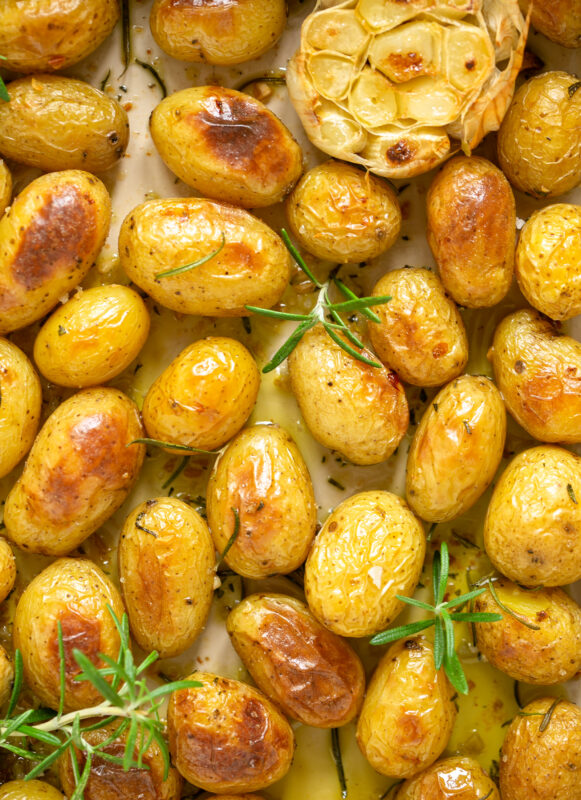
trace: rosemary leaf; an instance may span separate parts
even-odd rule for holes
[[[382,364],[368,358],[353,348],[330,327],[328,323],[323,323],[323,327],[332,340],[342,348],[346,352],[357,360],[363,363],[376,368],[381,368]]]
[[[491,594],[496,604],[506,613],[531,630],[541,630],[540,626],[534,624],[521,615],[515,612],[500,601],[495,589],[491,580],[488,580],[488,586]]]
[[[486,590],[485,586],[478,589],[475,589],[459,597],[453,599],[442,604],[442,608],[446,609],[450,609],[463,604],[483,594]]]
[[[396,595],[397,599],[403,602],[416,607],[433,612],[435,607],[427,603],[423,602],[411,597]]]
[[[369,297],[358,298],[338,303],[331,304],[331,307],[337,311],[345,313],[355,311],[366,309],[371,306],[384,305],[393,299],[391,296],[381,296],[373,297],[369,296]]]
[[[344,800],[348,795],[340,745],[339,732],[339,728],[333,728],[331,732],[332,752],[336,767],[341,791],[341,798]]]
[[[155,274],[155,279],[157,280],[185,273],[207,262],[219,254],[225,245],[225,235],[222,231],[221,236],[221,244],[216,250],[205,256],[193,262]]]
[[[125,704],[123,699],[119,695],[103,677],[100,671],[86,655],[76,647],[73,651],[73,657],[83,672],[74,679],[78,681],[88,681],[98,690],[100,694],[114,706],[122,708]]]
[[[234,544],[239,534],[240,530],[240,523],[239,512],[237,508],[232,507],[231,510],[234,516],[234,529],[232,534],[228,540],[224,549],[216,565],[216,571],[226,557],[229,551]]]
[[[249,305],[245,305],[245,310],[265,316],[275,318],[282,320],[301,321],[305,321],[309,319],[309,315],[289,313],[266,308],[258,307]]]
[[[7,718],[11,717],[15,709],[22,686],[23,678],[23,663],[21,651],[17,648],[14,655],[14,676],[13,687],[6,713]]]
[[[439,605],[443,603],[444,598],[449,575],[449,556],[447,544],[445,542],[441,544],[440,553],[440,568],[438,594],[434,598],[436,604]]]
[[[353,300],[358,299],[356,294],[351,290],[338,278],[334,278],[334,282],[335,284],[349,300]],[[361,309],[360,309],[362,314],[372,321],[378,323],[382,322],[379,316],[366,307]]]
[[[370,645],[381,645],[393,642],[408,636],[412,636],[421,631],[433,626],[436,620],[431,619],[421,621],[413,622],[406,625],[397,627],[377,634],[370,639]]]
[[[281,364],[290,354],[298,344],[306,332],[312,328],[316,323],[316,319],[310,317],[298,326],[290,337],[279,349],[268,363],[263,367],[262,372],[267,373],[273,370]]]
[[[570,498],[574,504],[578,504],[572,485],[569,482],[567,485],[567,491]]]
[[[59,701],[57,713],[59,717],[63,714],[65,698],[66,682],[66,665],[63,635],[61,622],[59,619],[57,623],[58,644],[60,664],[59,665]]]
[[[197,453],[207,455],[215,455],[220,451],[210,451],[190,446],[157,440],[156,439],[143,437],[144,438],[138,438],[130,442],[125,446],[130,446],[134,444],[143,444],[155,446],[183,452]]]
[[[309,268],[298,250],[292,242],[286,230],[283,228],[281,231],[281,237],[285,245],[299,267],[306,274],[309,279],[317,288],[321,289],[322,285],[317,280]]]
[[[162,485],[162,489],[165,489],[171,485],[183,471],[186,467],[189,460],[189,456],[185,455],[177,467],[174,471],[169,477]]]
[[[456,613],[453,613],[449,615],[451,619],[455,621],[470,622],[472,623],[477,622],[482,622],[486,623],[500,621],[503,619],[502,615],[488,612],[460,612]]]
[[[444,670],[452,686],[461,694],[468,694],[469,689],[468,684],[457,654],[454,652],[450,654],[446,653],[444,656]]]
[[[434,661],[436,670],[439,670],[442,666],[444,658],[445,648],[445,641],[443,625],[441,618],[438,616],[435,620],[434,651]]]
[[[155,67],[149,63],[141,60],[135,57],[135,62],[144,69],[150,72],[156,82],[160,88],[162,93],[162,99],[165,99],[167,96],[167,89],[165,84]]]

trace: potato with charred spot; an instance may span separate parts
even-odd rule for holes
[[[43,781],[35,780],[15,780],[3,784],[0,788],[0,800],[66,800],[63,794],[53,786]]]
[[[4,648],[0,644],[0,712],[9,699],[12,689],[14,674],[13,666]]]
[[[168,711],[168,724],[169,744],[173,762],[184,778],[202,789],[222,794],[251,792],[267,787],[284,776],[290,767],[294,750],[294,736],[289,723],[273,704],[259,691],[243,683],[204,672],[195,672],[186,679],[202,682],[200,687],[179,690],[171,694]]]
[[[15,559],[12,549],[6,539],[0,537],[0,603],[6,599],[14,587],[17,572]]]
[[[58,406],[44,424],[35,441],[22,474],[8,495],[4,511],[5,535],[19,547],[29,552],[57,556],[69,553],[90,535],[123,504],[138,476],[145,453],[144,445],[130,443],[144,435],[137,406],[125,395],[116,389],[98,387],[79,392]]]
[[[397,791],[394,800],[485,800],[501,800],[497,787],[475,759],[467,756],[457,756],[440,760],[413,778],[406,781]]]
[[[305,604],[294,598],[277,594],[256,594],[247,597],[230,612],[227,621],[227,629],[234,647],[259,688],[289,716],[306,725],[322,728],[335,728],[346,724],[359,712],[365,689],[365,675],[362,663],[348,643],[328,630],[315,619]]]
[[[184,183],[200,192],[204,196],[214,198],[248,208],[267,206],[279,202],[292,188],[302,173],[302,153],[300,147],[282,122],[259,101],[241,92],[216,86],[200,86],[179,91],[164,99],[153,111],[150,120],[151,135],[163,161]]]
[[[4,161],[0,158],[0,218],[6,209],[10,204],[12,195],[12,179],[10,171]]]
[[[531,23],[533,27],[554,42],[565,47],[576,48],[581,46],[581,0],[554,0],[549,5],[528,0],[518,0],[524,13],[528,12],[532,5],[531,18]]]

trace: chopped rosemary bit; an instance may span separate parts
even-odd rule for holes
[[[345,487],[338,481],[332,477],[329,477],[327,482],[331,485],[340,490],[341,491],[345,491]]]
[[[334,727],[331,731],[331,740],[333,757],[336,766],[341,793],[342,800],[345,800],[348,796],[347,788],[341,752],[339,734],[339,729]]]
[[[169,477],[162,485],[162,489],[165,489],[170,486],[173,482],[183,471],[187,465],[190,457],[186,455],[182,459],[177,467],[174,471]]]
[[[488,586],[491,594],[496,604],[506,613],[531,630],[540,630],[540,626],[534,624],[521,615],[515,612],[500,601],[492,582],[489,578],[488,582]]]
[[[557,705],[561,702],[563,698],[556,698],[549,708],[546,713],[540,712],[531,712],[519,711],[518,716],[528,717],[537,716],[542,716],[543,718],[539,727],[539,732],[544,732],[550,724],[552,716]]]
[[[581,88],[581,81],[577,81],[569,86],[568,88],[568,92],[569,98],[572,98],[577,91]]]
[[[567,491],[569,496],[573,503],[578,504],[572,485],[569,482],[567,485]]]
[[[205,256],[193,262],[155,274],[155,278],[156,280],[181,274],[191,270],[207,262],[219,254],[225,245],[225,235],[222,231],[221,236],[221,244],[216,250]]]
[[[122,17],[121,21],[122,27],[122,43],[123,47],[122,54],[124,69],[121,75],[124,75],[133,59],[133,45],[131,31],[130,6],[130,0],[121,0],[121,7]]]
[[[154,78],[155,82],[157,83],[161,90],[163,99],[167,98],[167,89],[164,82],[160,76],[157,70],[149,63],[136,58],[135,62],[144,69],[150,72]]]
[[[239,534],[240,530],[240,523],[239,512],[237,508],[232,507],[231,510],[234,516],[234,529],[232,534],[228,540],[224,549],[216,564],[216,571],[222,563],[226,557],[229,551],[234,544]]]
[[[180,444],[172,443],[144,437],[145,438],[138,438],[128,443],[127,447],[134,444],[143,444],[156,446],[178,451],[193,453],[198,453],[208,455],[215,455],[220,451],[211,451]]]

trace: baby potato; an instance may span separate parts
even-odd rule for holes
[[[43,426],[35,441],[22,474],[7,496],[4,512],[5,536],[19,547],[30,552],[56,556],[69,553],[90,535],[123,504],[137,477],[144,457],[144,444],[128,445],[143,434],[139,413],[134,403],[120,391],[112,388],[91,388],[74,395],[58,406]]]
[[[486,800],[501,800],[497,787],[475,759],[467,756],[457,756],[440,760],[413,778],[406,781],[397,791],[394,800]]]
[[[56,75],[35,75],[13,81],[7,86],[11,101],[0,103],[0,154],[15,161],[47,171],[77,169],[97,173],[110,169],[124,155],[129,139],[129,124],[126,112],[117,101],[83,81]]]
[[[204,672],[195,672],[186,679],[201,681],[202,687],[178,690],[170,696],[167,719],[170,750],[173,762],[184,778],[202,789],[222,794],[251,792],[268,786],[283,777],[289,769],[294,751],[294,736],[288,721],[269,700],[257,690],[243,683]]]
[[[516,253],[516,276],[521,291],[530,304],[542,313],[556,320],[566,320],[581,313],[581,206],[569,204],[555,204],[536,211],[526,223],[521,232]]]
[[[305,560],[314,535],[317,521],[315,499],[310,475],[299,449],[289,435],[277,425],[259,424],[242,431],[227,447],[215,463],[209,479],[206,498],[207,519],[216,549],[219,553],[223,553],[232,536],[238,532],[224,559],[226,564],[237,573],[246,577],[259,579],[275,574],[286,574],[298,568]]]
[[[415,514],[428,522],[443,522],[457,517],[473,505],[491,483],[503,455],[506,433],[506,413],[503,399],[494,384],[487,377],[463,375],[442,389],[427,408],[415,432],[408,456],[406,480],[406,499]]]
[[[390,647],[379,663],[369,685],[357,727],[357,741],[361,750],[374,769],[385,775],[401,778],[411,777],[432,764],[444,750],[451,735],[456,715],[456,708],[452,700],[454,691],[443,670],[435,670],[433,647],[424,636],[420,636],[397,642]]]
[[[394,452],[405,433],[409,423],[408,405],[403,387],[396,373],[384,367],[378,368],[359,361],[345,351],[328,336],[322,326],[317,325],[305,334],[290,356],[288,361],[291,387],[305,421],[313,437],[324,446],[337,451],[354,464],[375,464],[384,461]],[[363,351],[364,357],[372,359],[373,353]]]
[[[247,597],[230,612],[227,621],[227,629],[234,647],[259,688],[289,716],[306,725],[321,728],[335,728],[350,722],[359,711],[365,690],[365,673],[360,659],[348,643],[325,628],[314,618],[306,605],[297,599],[277,594],[256,594]]]
[[[203,196],[225,201],[248,208],[267,206],[279,202],[292,188],[302,173],[302,151],[292,135],[279,119],[258,100],[235,90],[214,86],[199,86],[179,91],[164,99],[153,111],[150,118],[150,131],[156,147],[166,166],[186,184],[200,192]],[[269,5],[258,0],[265,8]],[[252,0],[246,0],[245,7]]]
[[[31,182],[15,199],[10,208],[0,220],[0,335],[26,326],[42,317],[55,306],[60,298],[75,287],[87,273],[101,250],[109,229],[111,210],[110,198],[105,187],[98,178],[86,172],[72,170],[43,175]]]
[[[0,712],[2,711],[10,696],[12,689],[14,675],[14,671],[12,665],[4,648],[0,644]]]
[[[12,193],[12,178],[9,170],[4,161],[0,158],[0,217],[3,215],[5,210],[10,204]]]
[[[119,621],[124,611],[119,593],[107,576],[88,559],[65,558],[53,562],[30,582],[19,600],[14,617],[13,637],[14,647],[21,650],[25,681],[43,704],[56,710],[59,706],[60,686],[60,663],[58,626],[60,622],[65,658],[65,712],[92,706],[103,700],[99,692],[89,681],[76,681],[74,677],[82,672],[73,655],[73,649],[79,649],[98,667],[106,666],[98,654],[104,654],[116,660],[120,643],[119,634],[107,606],[111,607]]]
[[[0,338],[0,478],[6,475],[16,466],[31,447],[39,426],[42,401],[42,394],[40,381],[30,361],[20,349],[7,339]]]
[[[516,214],[514,197],[510,185],[501,171],[488,160],[476,156],[468,157],[460,155],[447,162],[433,180],[427,195],[427,237],[444,287],[458,304],[469,308],[490,307],[501,301],[508,291],[512,282],[515,248]]]
[[[133,636],[145,652],[158,651],[162,659],[177,655],[190,646],[204,627],[213,597],[215,566],[215,554],[212,540],[206,523],[198,513],[181,500],[169,497],[162,497],[141,503],[128,517],[121,532],[118,554],[121,589]]]
[[[258,57],[271,48],[281,36],[286,24],[286,0],[231,0],[227,3],[211,2],[196,3],[171,0],[155,0],[150,13],[150,26],[155,40],[163,51],[175,58],[185,61],[225,65],[238,64]]]
[[[248,315],[245,304],[270,308],[279,301],[288,284],[291,268],[291,258],[279,236],[263,222],[242,209],[204,199],[188,198],[150,201],[135,208],[122,223],[119,239],[119,251],[122,266],[131,279],[154,299],[166,307],[180,313],[224,317]],[[202,265],[176,275],[160,277],[162,273],[197,261],[217,253]]]
[[[537,699],[524,707],[521,717],[518,713],[508,728],[499,759],[500,775],[500,789],[503,800],[577,800],[581,795],[581,709],[575,704],[563,699],[556,701],[551,697]]]
[[[251,353],[237,340],[224,337],[209,337],[197,341],[185,348],[150,387],[143,404],[143,419],[148,436],[162,441],[210,450],[220,448],[242,429],[254,407],[260,385],[260,374]]]
[[[511,461],[497,482],[489,504],[484,526],[484,541],[487,554],[496,568],[510,579],[527,586],[562,586],[581,579],[581,458],[565,449],[554,446],[539,446],[523,451]]]
[[[331,160],[309,170],[300,180],[286,200],[285,209],[291,231],[301,246],[319,258],[339,262],[360,262],[377,257],[389,249],[396,241],[401,228],[401,213],[396,195],[388,183],[347,163]]]
[[[141,297],[133,289],[120,285],[106,285],[92,288],[76,294],[62,306],[58,308],[40,330],[34,344],[34,359],[41,373],[51,382],[63,386],[82,388],[103,383],[119,375],[136,357],[145,343],[150,329],[149,313]]]
[[[0,603],[6,599],[12,590],[14,586],[16,578],[16,564],[13,552],[9,544],[5,539],[0,537]]]
[[[33,780],[15,780],[3,784],[0,788],[0,800],[66,800],[66,797],[53,786],[43,781]]]
[[[390,302],[374,308],[381,321],[368,323],[369,334],[373,347],[384,364],[394,369],[405,382],[421,386],[437,386],[447,382],[461,373],[468,359],[468,341],[463,321],[455,304],[446,294],[439,278],[427,268],[404,268],[386,273],[373,288],[372,296],[391,296]]]
[[[531,23],[534,28],[545,35],[552,41],[565,47],[574,48],[581,46],[581,0],[555,0],[550,5],[534,2],[530,0],[520,0],[521,8],[526,15],[532,5],[531,18]]]
[[[495,331],[492,347],[488,354],[494,369],[495,378],[508,410],[518,423],[534,438],[544,442],[559,442],[571,444],[581,442],[581,393],[578,388],[581,377],[581,344],[575,339],[560,334],[548,320],[532,310],[520,310],[504,318]]]
[[[385,629],[395,618],[404,605],[395,595],[411,595],[419,580],[425,553],[425,539],[423,527],[400,497],[385,491],[370,491],[356,494],[341,503],[328,517],[313,544],[305,566],[305,594],[311,612],[325,627],[340,635],[352,637],[370,636]]]

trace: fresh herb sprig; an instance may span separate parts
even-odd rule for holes
[[[459,659],[455,651],[455,638],[453,622],[457,621],[470,623],[493,622],[502,620],[502,615],[488,612],[464,612],[451,610],[464,605],[486,591],[486,587],[478,588],[444,603],[449,574],[449,554],[445,541],[434,555],[432,577],[434,606],[413,598],[397,595],[399,600],[433,614],[434,618],[414,622],[379,633],[369,641],[374,645],[382,645],[413,635],[431,627],[435,627],[434,646],[434,661],[437,670],[443,666],[449,681],[459,693],[468,694],[468,684]]]
[[[157,280],[185,273],[211,260],[221,252],[225,245],[225,235],[222,231],[221,236],[221,242],[217,249],[195,261],[155,274],[155,279]]]
[[[144,444],[163,448],[180,452],[186,452],[194,454],[214,455],[218,454],[219,450],[207,450],[186,445],[162,441],[152,438],[143,437],[132,440],[125,446],[130,446],[136,444]]]

